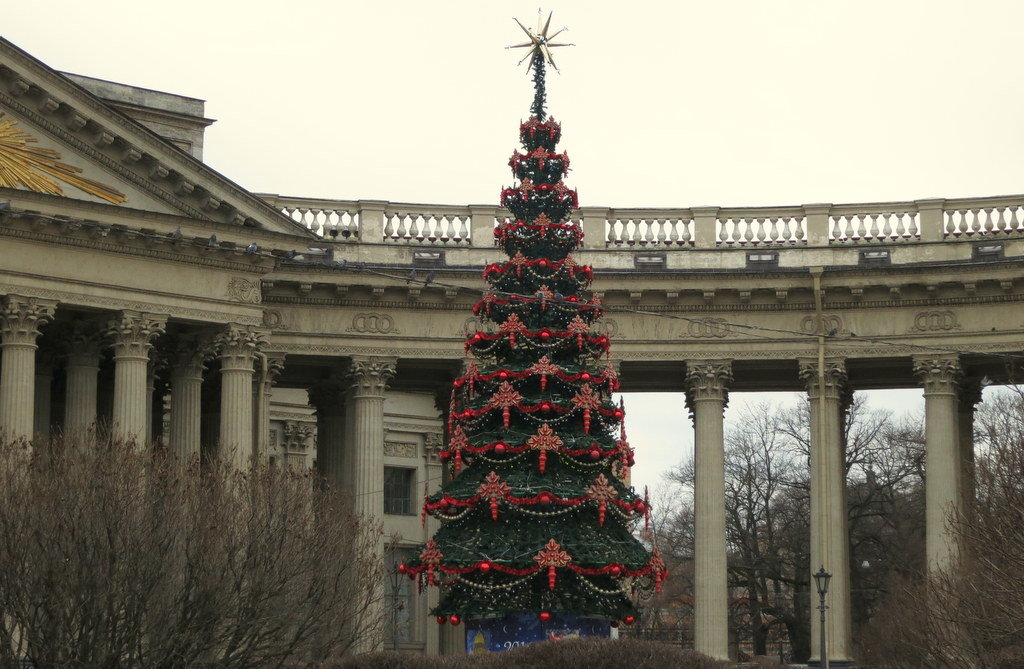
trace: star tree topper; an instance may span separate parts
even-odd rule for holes
[[[527,71],[533,70],[534,75],[535,95],[531,111],[532,115],[542,122],[545,116],[544,106],[545,98],[545,63],[549,64],[558,71],[550,52],[551,48],[574,45],[566,43],[556,43],[552,40],[567,29],[563,28],[552,34],[548,35],[552,14],[551,12],[542,26],[541,14],[538,9],[538,26],[536,31],[527,28],[518,19],[514,19],[527,36],[530,41],[506,47],[510,49],[519,48],[529,48],[528,53],[519,63],[529,60]]]

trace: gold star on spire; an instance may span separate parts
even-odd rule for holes
[[[548,36],[553,11],[549,13],[547,20],[542,23],[542,14],[538,9],[538,26],[536,31],[527,28],[518,19],[514,19],[527,36],[530,41],[506,47],[510,49],[519,48],[529,48],[528,53],[519,63],[529,60],[528,70],[535,67],[537,60],[545,61],[558,70],[552,57],[550,50],[552,48],[575,45],[568,43],[553,43],[553,39],[567,29],[563,28]]]

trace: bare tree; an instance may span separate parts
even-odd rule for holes
[[[28,658],[38,666],[125,667],[180,666],[256,667],[312,664],[345,652],[380,622],[363,619],[374,607],[379,577],[375,551],[380,531],[354,517],[346,500],[313,484],[312,475],[287,469],[256,469],[240,473],[219,464],[180,463],[119,443],[89,444],[58,443],[33,453],[16,444],[0,445],[0,487],[9,503],[0,506],[0,659],[12,661]]]
[[[809,485],[807,464],[810,442],[807,403],[802,401],[784,409],[768,403],[747,407],[742,414],[729,420],[726,431],[726,504],[730,586],[735,594],[732,624],[738,640],[750,643],[756,655],[768,654],[771,639],[787,638],[794,660],[804,659],[810,654]],[[889,570],[920,564],[923,554],[922,464],[923,444],[917,419],[894,420],[889,412],[870,408],[857,396],[846,415],[845,430],[854,622],[859,628],[870,616]],[[684,494],[664,525],[677,527],[663,530],[677,560],[692,554],[692,496]],[[673,471],[669,477],[685,493],[692,493],[692,463],[687,463]]]
[[[975,477],[976,500],[964,512],[949,520],[960,547],[961,559],[957,565],[926,580],[920,573],[905,575],[894,583],[861,647],[862,659],[895,669],[934,667],[939,669],[1014,668],[1024,664],[1024,612],[1019,605],[1024,598],[1024,498],[1024,397],[1017,388],[1011,391],[989,395],[979,409],[976,423],[978,444]]]

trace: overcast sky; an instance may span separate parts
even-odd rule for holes
[[[620,206],[777,205],[1012,194],[1024,191],[1024,95],[1020,41],[1024,1],[823,0],[611,2],[555,0],[544,4],[575,47],[555,51],[561,74],[549,77],[549,111],[563,123],[563,146],[573,159],[568,184],[579,189],[581,205]],[[0,26],[3,36],[55,69],[202,98],[215,124],[207,130],[206,161],[249,190],[299,196],[460,204],[497,202],[500,187],[512,182],[506,163],[531,100],[531,83],[515,54],[502,47],[523,40],[513,15],[535,24],[537,3],[486,1],[195,1],[53,1],[7,3]],[[639,447],[637,482],[652,484],[681,451],[678,434],[689,432],[680,397],[629,398],[631,440]]]

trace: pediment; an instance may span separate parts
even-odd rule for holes
[[[0,188],[36,193],[130,209],[265,229],[274,232],[312,236],[306,229],[175,145],[97,98],[69,78],[55,71],[0,37]]]

